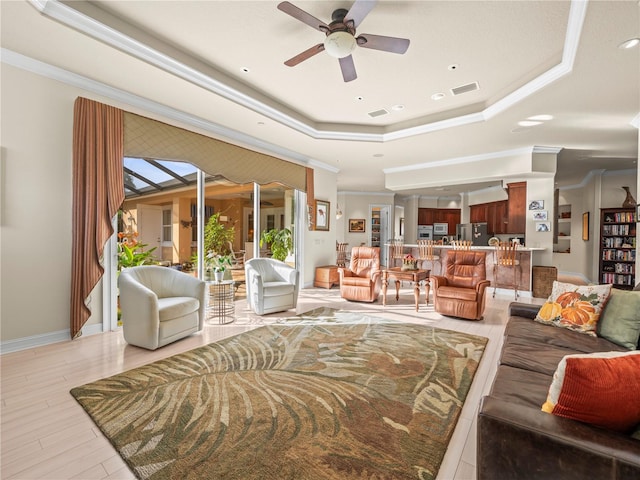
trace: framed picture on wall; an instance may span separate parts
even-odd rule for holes
[[[364,233],[365,231],[365,219],[349,219],[349,232],[352,233]]]
[[[543,210],[544,208],[544,200],[534,200],[529,203],[528,209],[531,210]]]
[[[315,200],[315,230],[328,231],[329,229],[330,201]]]
[[[547,221],[548,219],[548,212],[545,210],[539,210],[533,212],[533,219],[537,221]]]

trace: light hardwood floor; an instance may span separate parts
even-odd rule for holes
[[[99,334],[1,356],[1,423],[0,478],[5,479],[127,479],[135,478],[115,450],[69,393],[71,388],[230,336],[259,327],[263,321],[246,308],[246,301],[241,300],[236,303],[237,322],[227,325],[207,325],[202,332],[153,352],[127,345],[120,331]],[[368,313],[393,319],[430,325],[487,337],[489,341],[437,479],[475,480],[475,418],[481,397],[488,392],[495,373],[497,358],[506,320],[506,308],[513,299],[512,295],[497,296],[494,300],[488,293],[484,321],[474,322],[444,317],[434,312],[433,307],[422,304],[419,312],[415,312],[412,289],[407,285],[401,289],[401,297],[397,303],[390,287],[386,308],[380,302],[372,304],[348,302],[341,299],[337,288],[329,290],[310,288],[301,291],[297,310],[265,317],[268,321],[305,312],[321,306]],[[542,303],[539,299],[523,298],[523,302]]]

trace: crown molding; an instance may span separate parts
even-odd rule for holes
[[[82,76],[4,48],[0,48],[0,62],[69,85],[118,102],[138,108],[144,111],[194,127],[210,133],[219,138],[225,139],[247,148],[252,148],[273,156],[338,174],[339,170],[332,166],[271,143],[266,142],[246,134],[153,101],[107,85],[98,81]]]
[[[318,128],[310,119],[302,121],[295,118],[231,87],[185,64],[74,9],[68,4],[55,0],[29,0],[32,5],[44,15],[185,80],[280,123],[292,129],[316,139],[342,140],[381,143],[488,120],[572,71],[587,8],[588,0],[571,0],[562,58],[560,63],[479,112],[407,128],[403,128],[382,134],[378,133],[349,130],[350,125],[343,125],[341,131]],[[364,127],[359,125],[360,130]]]

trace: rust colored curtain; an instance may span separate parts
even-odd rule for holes
[[[111,220],[124,201],[123,154],[124,124],[122,111],[116,108],[80,97],[75,100],[74,111],[73,144],[73,190],[71,308],[70,318],[71,334],[73,339],[81,334],[81,329],[92,313],[85,302],[104,273],[104,269],[101,263],[105,243],[113,233]]]

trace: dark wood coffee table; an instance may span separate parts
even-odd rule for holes
[[[428,305],[429,301],[429,297],[430,285],[429,280],[430,270],[419,269],[415,270],[405,270],[403,271],[401,267],[395,267],[382,270],[382,288],[383,306],[386,306],[386,296],[389,278],[395,280],[396,290],[396,301],[399,301],[399,289],[401,281],[407,281],[415,283],[414,294],[416,311],[419,310],[420,284],[424,281],[425,285],[425,304]]]

